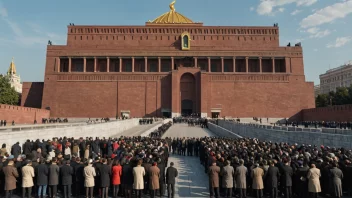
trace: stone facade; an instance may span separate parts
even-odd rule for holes
[[[327,71],[319,76],[320,80],[320,93],[323,94],[327,94],[332,91],[336,92],[336,88],[341,87],[349,87],[352,83],[352,61],[349,61],[349,62],[339,67],[331,69]]]
[[[205,26],[201,23],[169,23],[159,24],[148,21],[145,26],[86,26],[72,25],[68,26],[67,44],[62,46],[54,45],[48,45],[42,103],[41,107],[50,109],[53,117],[113,117],[128,114],[133,117],[152,116],[177,116],[181,114],[198,113],[203,116],[252,117],[274,117],[278,118],[289,117],[302,109],[315,107],[313,83],[305,81],[302,49],[301,45],[279,47],[279,29],[277,25],[270,27],[255,27],[237,26],[225,27]],[[25,94],[21,100],[26,100]]]

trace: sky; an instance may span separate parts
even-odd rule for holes
[[[175,7],[176,11],[197,22],[202,21],[204,25],[219,26],[271,26],[275,23],[279,23],[280,33],[280,45],[285,46],[289,43],[294,44],[300,41],[303,48],[306,80],[319,84],[319,74],[325,73],[328,69],[340,66],[352,60],[352,0],[217,0],[177,0]],[[48,40],[52,41],[54,45],[62,45],[66,44],[67,24],[72,23],[79,25],[144,25],[146,21],[151,20],[168,11],[171,0],[62,0],[58,1],[38,0],[33,1],[23,0],[0,0],[0,73],[6,73],[13,56],[22,81],[43,81],[44,75],[46,51]]]

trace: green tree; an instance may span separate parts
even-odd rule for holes
[[[352,104],[352,84],[347,88],[348,90],[348,96],[349,94],[348,100],[348,104]]]
[[[19,94],[16,92],[14,88],[12,88],[8,77],[0,75],[0,104],[17,105],[18,105],[19,98]]]
[[[349,100],[349,93],[347,88],[345,87],[338,87],[337,89],[336,87],[335,98],[335,105],[341,105],[348,104]]]
[[[325,107],[329,105],[329,96],[326,94],[319,94],[316,98],[316,107]]]

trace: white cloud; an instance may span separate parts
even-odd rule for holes
[[[317,52],[319,50],[316,48],[312,51]]]
[[[277,10],[280,12],[284,12],[285,8],[282,8],[282,7]]]
[[[260,3],[257,8],[257,13],[260,15],[273,15],[271,14],[275,13],[275,8],[277,7],[281,7],[288,4],[296,3],[296,6],[309,6],[317,2],[319,0],[260,0]]]
[[[340,19],[345,17],[349,14],[352,13],[352,0],[346,0],[343,2],[336,3],[334,4],[326,7],[317,11],[303,19],[300,23],[301,28],[307,28],[317,26],[335,21],[336,19]]]
[[[352,41],[352,36],[349,36],[345,37],[340,37],[336,38],[335,42],[333,42],[327,45],[326,47],[329,48],[336,48],[341,47]]]
[[[322,38],[332,33],[331,32],[331,31],[327,29],[328,30],[320,30],[320,28],[315,27],[311,27],[313,28],[310,28],[305,31],[302,32],[306,32],[310,34],[310,38]]]
[[[250,11],[254,11],[255,8],[254,7],[250,7]]]
[[[3,17],[7,17],[8,16],[8,12],[6,8],[3,6],[1,2],[0,3],[0,16]]]
[[[303,10],[294,10],[292,13],[291,11],[291,15],[296,15],[302,11]]]

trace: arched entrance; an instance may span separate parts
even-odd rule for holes
[[[195,90],[196,86],[195,81],[195,77],[190,73],[186,73],[182,75],[180,81],[180,95],[181,111],[181,115],[183,116],[187,116],[195,112]]]

